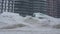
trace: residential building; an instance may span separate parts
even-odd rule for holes
[[[47,0],[47,14],[54,17],[59,18],[60,18],[60,0]]]
[[[46,11],[46,0],[15,0],[14,3],[14,12],[19,13],[21,15],[25,15],[23,16],[30,15],[34,15],[32,14],[38,12],[45,13]]]

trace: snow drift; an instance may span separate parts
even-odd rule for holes
[[[56,26],[59,26],[60,26],[60,24],[58,19],[56,18],[51,17],[47,15],[42,14],[44,15],[39,15],[40,18],[41,16],[45,17],[43,19],[39,19],[38,17],[33,17],[29,16],[23,17],[16,13],[7,12],[3,12],[5,13],[0,14],[0,29],[21,29],[19,30],[23,29],[27,29],[26,28],[31,30],[35,29],[46,28],[60,28]],[[59,24],[59,25],[58,25],[58,24]]]

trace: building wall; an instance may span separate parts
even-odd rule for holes
[[[47,14],[51,16],[59,18],[60,16],[60,0],[47,0]]]
[[[29,10],[29,1],[23,1],[21,0],[17,1],[18,0],[14,1],[14,12],[17,13],[18,13],[24,16],[25,15],[28,13],[30,13]]]
[[[55,17],[60,18],[60,0],[0,0],[0,13],[5,12],[9,11],[7,12],[13,12],[18,13],[25,16],[26,15],[33,15],[33,13],[35,13],[39,12],[44,13],[51,16]]]
[[[11,0],[0,0],[0,13],[5,12],[13,12],[13,1]]]
[[[13,12],[18,13],[24,16],[28,15],[32,15],[30,16],[34,15],[32,14],[37,12],[46,13],[46,0],[1,0],[1,4],[0,2],[1,6],[1,8],[0,6],[1,10],[0,13],[5,12]]]
[[[43,0],[15,0],[14,4],[15,8],[14,6],[14,12],[19,13],[22,15],[33,15],[33,13],[38,12],[45,13],[46,9],[46,0],[45,1]]]
[[[60,0],[57,0],[57,17],[60,18]]]
[[[0,13],[2,13],[2,0],[0,0]]]

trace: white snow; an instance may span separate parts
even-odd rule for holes
[[[6,33],[7,32],[7,33],[11,33],[11,31],[13,31],[13,33],[15,33],[16,34],[16,32],[20,32],[18,33],[19,34],[19,33],[23,33],[23,34],[26,33],[26,34],[58,34],[59,33],[60,34],[60,29],[56,29],[57,26],[56,25],[60,25],[60,19],[57,18],[54,18],[50,16],[41,13],[38,14],[38,13],[37,14],[34,13],[35,15],[39,15],[34,17],[31,16],[22,17],[22,16],[20,16],[19,14],[16,13],[11,13],[11,12],[3,12],[2,14],[0,14],[0,31]],[[54,27],[56,27],[54,28]],[[23,33],[23,32],[25,32]],[[40,19],[39,19],[40,18]],[[9,31],[9,32],[8,31]],[[42,33],[43,32],[43,33]]]

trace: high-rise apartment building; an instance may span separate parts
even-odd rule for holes
[[[44,13],[46,12],[46,0],[1,0],[0,3],[1,4],[0,7],[1,8],[0,11],[1,9],[0,13],[3,12],[13,12],[18,13],[23,16],[30,15],[31,15],[32,17],[33,13],[39,12]]]
[[[5,12],[13,12],[13,0],[0,0],[0,13]]]
[[[54,17],[60,18],[60,0],[47,0],[47,14]]]
[[[51,16],[55,17],[60,18],[60,0],[0,0],[0,13],[5,12],[9,11],[7,12],[13,12],[18,13],[24,16],[27,15],[33,15],[33,13],[35,13],[39,12],[44,13]]]
[[[38,12],[45,13],[46,11],[46,0],[15,0],[14,3],[14,12],[19,13],[22,15],[33,15],[33,13]]]

